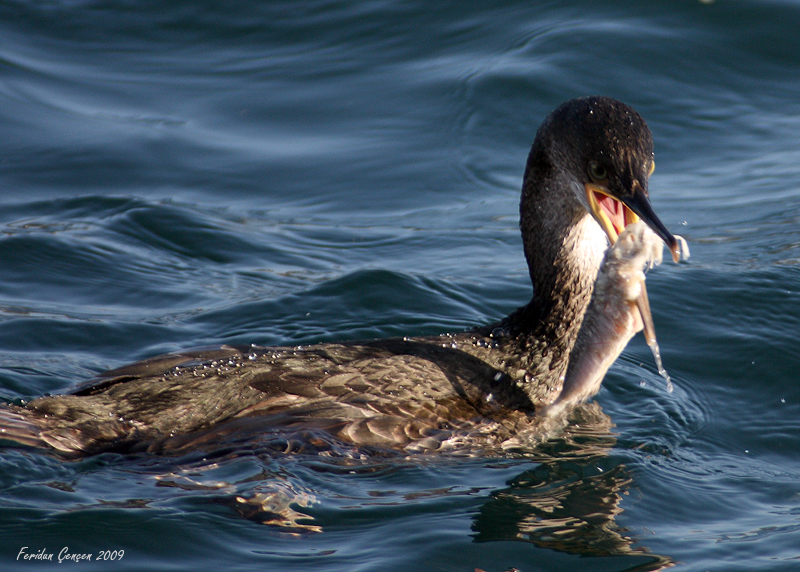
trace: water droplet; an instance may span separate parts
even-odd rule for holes
[[[656,340],[654,338],[651,343],[648,344],[652,352],[657,366],[658,372],[666,381],[667,391],[670,393],[672,393],[674,389],[671,379],[667,372],[663,366],[660,353],[660,349]]]

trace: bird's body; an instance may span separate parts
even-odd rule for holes
[[[182,450],[205,441],[266,428],[288,430],[303,429],[323,431],[357,445],[417,449],[435,449],[467,427],[485,424],[494,443],[513,436],[513,427],[503,430],[503,421],[514,426],[526,423],[535,409],[528,396],[485,360],[498,351],[491,348],[492,339],[469,334],[450,336],[406,340],[394,339],[288,348],[222,348],[176,355],[118,372],[98,385],[70,395],[39,398],[26,406],[27,419],[36,418],[37,441],[28,444],[48,446],[63,453],[136,450],[165,451]]]
[[[596,392],[606,369],[641,325],[619,268],[607,263],[603,296],[621,300],[612,311],[607,303],[590,302],[609,239],[614,242],[625,226],[641,216],[675,252],[675,240],[652,213],[647,198],[647,178],[652,170],[652,139],[643,120],[630,108],[609,98],[584,98],[561,105],[541,126],[528,159],[520,209],[524,248],[535,292],[531,302],[496,324],[470,332],[433,337],[324,344],[293,348],[223,348],[167,355],[110,372],[72,394],[38,398],[23,406],[0,407],[0,430],[8,440],[76,456],[104,451],[180,451],[224,438],[275,430],[320,432],[353,445],[408,449],[456,448],[460,444],[501,446],[536,428],[548,406],[557,401],[561,409]],[[610,330],[601,328],[579,334],[587,309],[613,316],[604,323],[623,324],[602,359],[584,368],[569,361],[580,334],[584,347]],[[651,237],[640,231],[628,260],[641,271],[643,250],[653,251]],[[564,386],[575,388],[575,399],[558,399]]]

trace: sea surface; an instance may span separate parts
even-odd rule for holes
[[[0,0],[0,400],[8,403],[66,391],[103,370],[177,349],[224,344],[292,345],[326,341],[455,332],[495,320],[528,301],[531,292],[517,224],[522,170],[538,125],[557,104],[576,96],[603,93],[635,106],[653,130],[657,167],[649,187],[654,208],[669,229],[687,238],[693,257],[678,265],[666,262],[649,273],[648,288],[663,359],[676,389],[670,394],[641,335],[635,338],[609,372],[598,396],[574,416],[571,427],[536,450],[508,455],[424,455],[340,458],[245,449],[171,457],[108,454],[70,461],[20,447],[0,449],[0,569],[7,571],[57,570],[418,571],[650,571],[800,571],[800,3],[787,1],[438,2],[317,0],[280,2]],[[59,554],[91,554],[92,560],[57,562]],[[25,560],[24,554],[52,555],[53,561]]]

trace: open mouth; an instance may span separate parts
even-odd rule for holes
[[[619,235],[625,228],[628,224],[639,221],[639,217],[629,208],[620,201],[609,195],[595,185],[585,184],[588,201],[593,214],[607,235],[611,244],[615,243]]]

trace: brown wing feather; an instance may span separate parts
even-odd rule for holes
[[[228,346],[170,354],[107,372],[97,380],[67,395],[42,397],[0,416],[0,428],[5,428],[11,440],[30,446],[44,443],[65,454],[90,454],[105,450],[172,450],[227,435],[278,428],[322,430],[352,444],[397,447],[436,445],[461,428],[485,421],[484,416],[501,410],[526,412],[533,408],[527,395],[511,383],[501,382],[501,373],[481,359],[433,340],[381,340],[363,343],[328,344],[301,348],[237,348]]]

